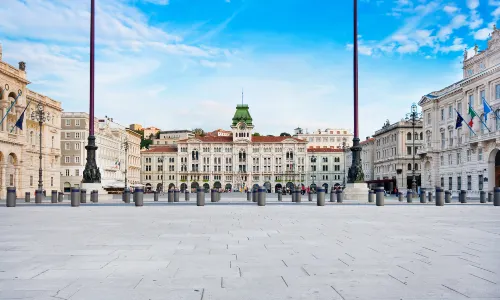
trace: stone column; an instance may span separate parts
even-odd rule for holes
[[[0,165],[0,195],[3,195],[5,192],[6,191],[5,188],[7,186],[6,169],[6,163]],[[6,159],[4,155],[4,160]]]
[[[15,166],[14,177],[14,183],[16,187],[16,193],[21,193],[24,188],[22,183],[21,168],[20,166]],[[19,160],[20,160],[19,156],[18,159]],[[17,197],[17,194],[16,195]]]

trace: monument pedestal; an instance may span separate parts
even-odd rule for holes
[[[89,201],[90,201],[90,194],[92,190],[97,190],[98,194],[99,200],[108,200],[112,199],[112,195],[107,193],[103,188],[101,183],[82,183],[81,185],[81,189],[85,189],[86,191],[86,195]]]
[[[366,183],[347,183],[345,188],[344,191],[344,200],[366,200],[367,202],[369,188],[368,188]]]

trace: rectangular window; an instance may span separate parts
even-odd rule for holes
[[[75,159],[75,163],[80,163],[80,157],[79,156],[75,156],[74,159]]]
[[[71,137],[71,133],[67,132],[65,134],[65,138],[68,139],[72,138]]]
[[[460,165],[461,163],[461,154],[459,151],[456,156],[457,156],[457,165]]]
[[[81,133],[77,132],[75,134],[75,139],[80,139],[80,134]]]
[[[453,109],[451,105],[449,106],[448,107],[448,118],[451,119],[453,115]]]
[[[500,84],[497,84],[495,87],[495,97],[496,99],[500,99]]]
[[[451,191],[452,189],[452,177],[449,177],[448,180],[449,186],[448,190]]]
[[[75,172],[75,176],[80,176],[79,169],[76,169]]]
[[[65,163],[70,163],[70,157],[69,156],[65,156]]]
[[[483,98],[486,99],[485,92],[485,90],[481,90],[480,93],[480,97],[479,101],[482,105],[482,102]]]
[[[80,150],[80,143],[76,143],[75,146],[75,150]]]
[[[33,176],[30,176],[30,186],[33,186]]]
[[[440,186],[443,187],[444,187],[444,177],[441,177],[440,180]]]
[[[65,126],[70,126],[71,124],[71,120],[66,119],[65,122]]]
[[[412,148],[411,147],[407,147],[407,155],[411,155],[412,154],[412,150],[411,152]]]
[[[478,175],[478,187],[480,191],[483,190],[483,175]]]
[[[80,126],[80,120],[78,119],[76,120],[75,121],[75,126]]]
[[[67,169],[65,171],[65,176],[70,176],[70,171],[71,170]]]
[[[462,111],[462,107],[461,102],[458,102],[457,105],[457,110],[460,114],[464,113]]]
[[[474,101],[473,103],[474,99],[474,96],[473,95],[469,95],[469,104],[470,106],[474,106]]]
[[[458,176],[457,179],[457,190],[461,190],[461,176]]]
[[[443,166],[444,166],[444,158],[442,154],[440,157],[440,165]]]
[[[471,151],[469,148],[466,153],[467,155],[467,161],[470,162],[471,160]]]
[[[445,133],[443,132],[441,132],[441,145],[442,149],[445,149],[446,144],[445,137]]]
[[[482,148],[478,148],[478,161],[482,161],[483,157],[483,150]]]
[[[431,113],[427,113],[427,124],[431,124]]]
[[[472,180],[471,175],[468,175],[467,178],[467,190],[472,190]]]
[[[441,121],[444,121],[445,120],[444,113],[444,109],[441,109]]]
[[[52,187],[54,182],[53,177],[51,177],[51,187]]]
[[[69,143],[65,143],[65,150],[70,150],[70,144]]]

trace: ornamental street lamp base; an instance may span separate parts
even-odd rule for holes
[[[367,200],[369,188],[368,188],[366,183],[347,183],[346,187],[344,190],[344,199],[347,200]]]
[[[87,151],[87,159],[85,168],[83,172],[83,183],[101,183],[101,175],[96,163],[96,151],[98,147],[95,144],[95,136],[92,135],[88,137],[88,144],[85,148]]]

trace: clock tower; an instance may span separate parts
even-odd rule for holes
[[[240,141],[246,141],[251,142],[252,135],[254,126],[253,125],[251,116],[249,112],[249,106],[246,104],[237,104],[236,111],[232,120],[232,124],[231,126],[233,134],[233,142]]]

